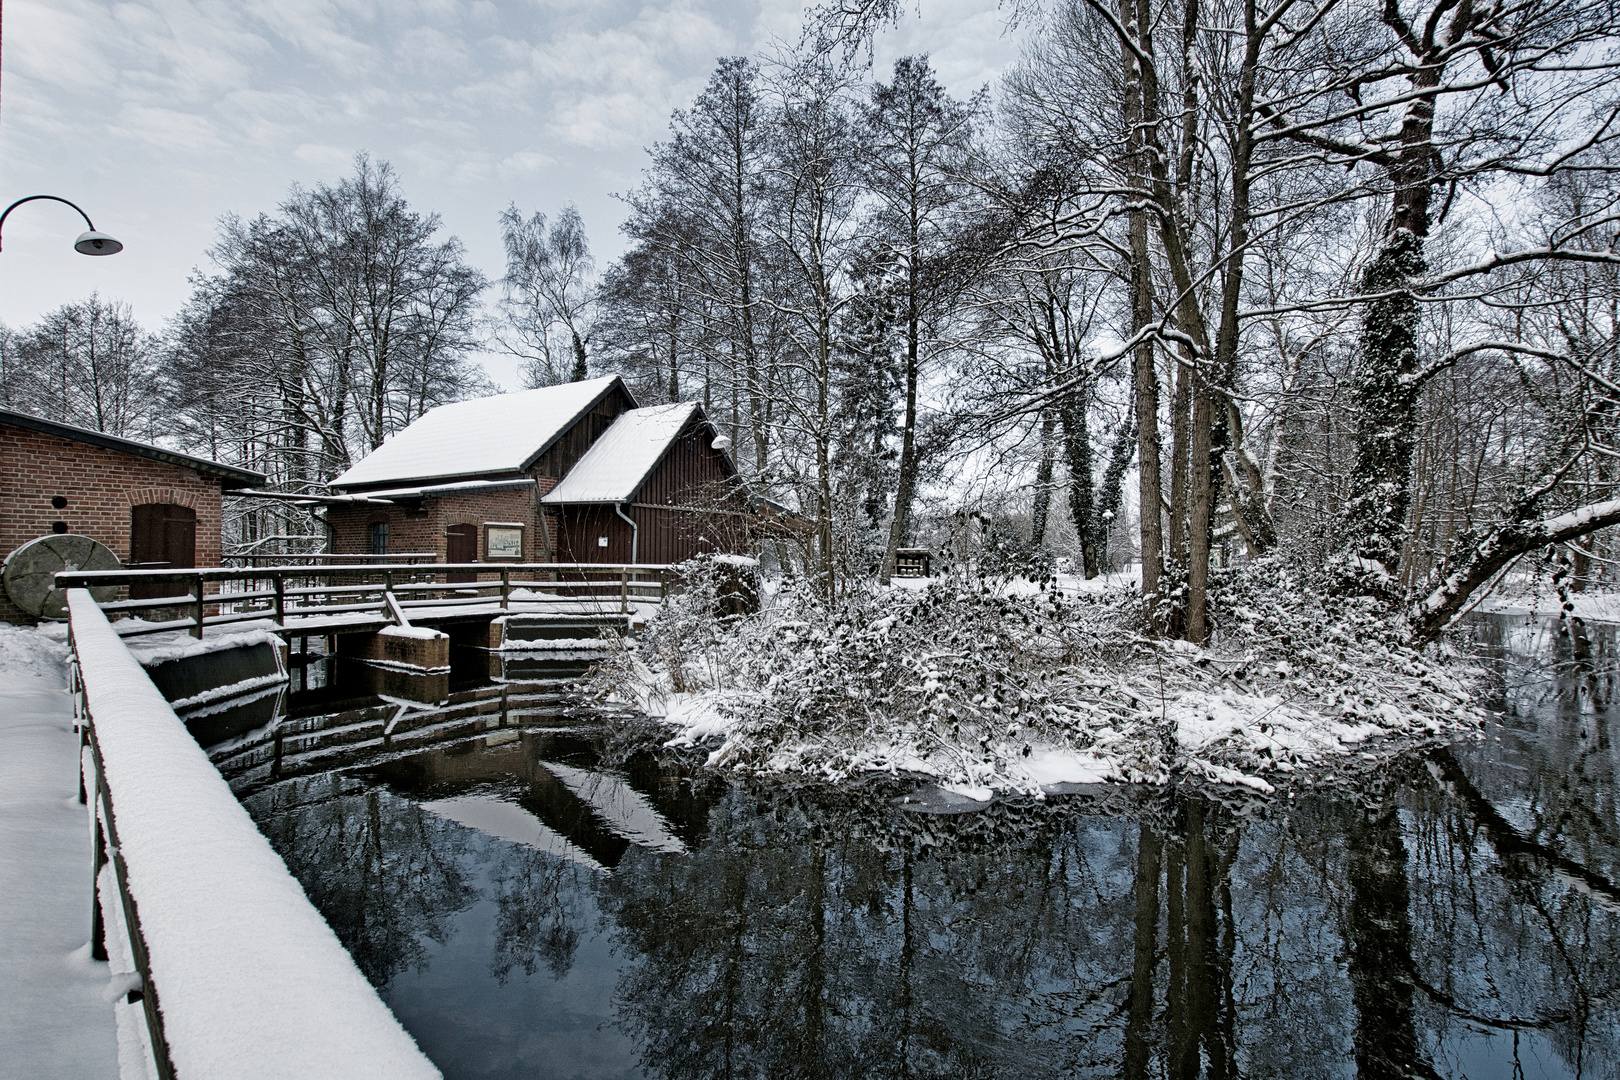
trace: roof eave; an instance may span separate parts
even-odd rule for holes
[[[330,482],[326,485],[338,490],[351,491],[356,494],[366,494],[362,489],[383,490],[419,486],[435,486],[459,482],[493,482],[518,481],[533,478],[525,476],[522,468],[505,468],[475,473],[455,473],[402,477],[386,480],[373,480],[344,483]]]

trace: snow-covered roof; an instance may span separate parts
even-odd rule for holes
[[[559,483],[541,499],[549,504],[614,503],[629,501],[701,405],[696,402],[682,402],[635,409],[622,413]]]
[[[379,448],[330,482],[333,487],[344,488],[368,485],[519,472],[621,382],[616,375],[449,404],[431,410],[383,443]]]

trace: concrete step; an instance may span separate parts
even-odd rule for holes
[[[500,631],[498,647],[504,649],[599,648],[605,631],[620,637],[631,633],[630,616],[616,614],[520,614],[506,616],[496,621]]]

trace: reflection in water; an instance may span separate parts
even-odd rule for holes
[[[1613,630],[1494,618],[1480,628],[1485,643],[1506,654],[1502,717],[1485,738],[1411,756],[1367,782],[1256,805],[1194,791],[1115,791],[951,816],[902,811],[888,790],[857,791],[684,776],[644,755],[610,771],[592,734],[563,726],[501,730],[352,770],[270,782],[246,798],[251,811],[367,973],[447,1076],[634,1077],[1612,1077],[1620,1067],[1620,919],[1617,757],[1609,712],[1617,650]]]

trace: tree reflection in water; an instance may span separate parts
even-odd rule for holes
[[[641,762],[628,776],[689,850],[658,852],[614,836],[601,814],[546,772],[548,759],[596,769],[592,745],[536,734],[499,748],[434,750],[365,778],[291,781],[253,797],[251,809],[375,984],[405,984],[424,966],[476,955],[482,980],[462,983],[439,1006],[445,1016],[480,1014],[528,981],[576,979],[587,955],[618,987],[588,1029],[593,1039],[629,1041],[629,1062],[586,1074],[670,1077],[1236,1077],[1613,1076],[1620,1065],[1616,761],[1607,712],[1615,644],[1609,631],[1564,635],[1497,624],[1498,643],[1567,667],[1549,679],[1509,673],[1508,711],[1497,737],[1412,756],[1374,776],[1263,805],[1225,801],[1198,791],[1122,791],[945,817],[912,813],[871,792],[683,778]],[[606,868],[491,837],[423,811],[416,800],[471,791],[507,799]],[[423,1038],[446,1075],[533,1075],[558,1063],[515,1059],[500,1067]],[[459,914],[487,909],[484,936],[452,933]],[[525,1013],[520,1022],[543,1030],[555,1017]],[[582,948],[595,935],[612,948]]]

